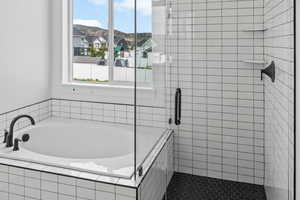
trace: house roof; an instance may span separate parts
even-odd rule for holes
[[[73,35],[76,36],[85,36],[85,33],[84,33],[79,30],[75,28],[73,28]]]
[[[124,47],[122,46],[117,46],[113,49],[116,51],[123,51],[124,49]]]
[[[138,45],[140,49],[144,50],[142,51],[147,51],[148,52],[152,51],[153,42],[152,38],[147,39],[149,40],[144,40],[143,43],[140,43],[140,46]]]
[[[89,43],[95,43],[93,42],[98,41],[102,43],[107,41],[106,40],[104,37],[92,36],[87,36],[86,38]]]
[[[82,36],[74,35],[73,38],[73,46],[79,48],[87,48],[89,47],[89,43],[88,42],[85,38],[86,37]]]
[[[87,36],[86,39],[89,43],[92,43],[98,40],[100,43],[100,41],[97,36]]]

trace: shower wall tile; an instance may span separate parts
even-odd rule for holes
[[[264,35],[262,31],[254,32],[248,30],[263,29],[264,17],[264,7],[263,0],[247,0],[243,1],[229,0],[187,0],[183,1],[177,0],[169,0],[167,4],[171,10],[171,16],[168,20],[169,30],[167,44],[168,60],[167,75],[167,90],[169,102],[169,117],[173,119],[174,111],[174,98],[176,88],[180,87],[182,91],[182,124],[178,126],[172,126],[175,130],[175,166],[177,171],[198,175],[244,182],[260,184],[264,184],[264,93],[263,84],[260,79],[260,71],[264,66],[244,62],[244,60],[262,60],[264,56]]]
[[[274,60],[276,69],[276,79],[273,84],[268,77],[264,77],[265,89],[265,111],[266,115],[265,120],[265,160],[266,164],[265,171],[265,179],[266,191],[268,199],[283,200],[293,199],[294,193],[293,189],[294,181],[294,132],[294,45],[294,32],[293,28],[294,24],[294,10],[293,0],[274,0],[270,1],[265,1],[264,8],[264,21],[266,30],[264,36],[265,60],[269,62]]]

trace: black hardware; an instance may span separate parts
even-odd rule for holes
[[[10,127],[9,132],[7,136],[6,147],[12,147],[13,145],[13,130],[15,125],[18,120],[22,118],[26,118],[30,119],[32,125],[35,125],[35,121],[31,116],[27,115],[20,115],[16,117],[12,120],[12,121],[10,125]]]
[[[29,134],[23,134],[22,139],[23,142],[27,142],[30,138]]]
[[[263,74],[265,74],[271,78],[272,82],[275,82],[275,64],[273,60],[270,65],[266,68],[261,70],[261,80],[263,80]]]
[[[3,143],[6,143],[8,134],[8,132],[5,128],[4,133],[4,138]]]
[[[172,120],[173,119],[169,118],[168,123],[171,124],[172,124]]]
[[[21,140],[17,138],[15,138],[14,143],[13,147],[14,145],[13,150],[14,151],[18,151],[19,149],[19,142],[21,142]]]
[[[176,125],[180,125],[181,123],[181,95],[182,97],[181,89],[179,88],[176,89],[175,100],[175,123]]]
[[[27,142],[30,138],[29,134],[24,134],[22,137],[22,139],[16,138],[15,138],[13,147],[13,151],[18,151],[19,149],[19,142]]]
[[[139,166],[137,170],[138,171],[138,175],[140,178],[143,174],[143,167],[141,166]]]

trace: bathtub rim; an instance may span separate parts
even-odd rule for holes
[[[143,174],[140,178],[137,174],[135,181],[133,175],[131,179],[120,178],[109,176],[94,174],[96,173],[83,172],[79,170],[67,169],[61,167],[57,167],[49,166],[45,164],[41,164],[18,160],[19,159],[10,158],[0,155],[0,165],[4,165],[4,166],[20,168],[26,170],[30,170],[42,173],[47,173],[55,175],[73,178],[96,182],[100,183],[107,184],[134,189],[138,189],[138,188],[144,179],[148,174],[149,170],[150,170],[167,143],[174,134],[174,130],[170,129],[166,129],[166,130],[163,134],[163,138],[160,139],[154,148],[153,152],[149,152],[154,155],[148,156],[149,162],[148,160],[148,165],[143,169],[145,169]]]

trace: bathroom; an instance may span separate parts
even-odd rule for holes
[[[0,4],[0,68],[0,92],[0,200],[252,200],[294,200],[299,199],[298,153],[296,130],[298,108],[296,104],[298,84],[296,78],[296,28],[296,0],[25,0],[2,0]]]

